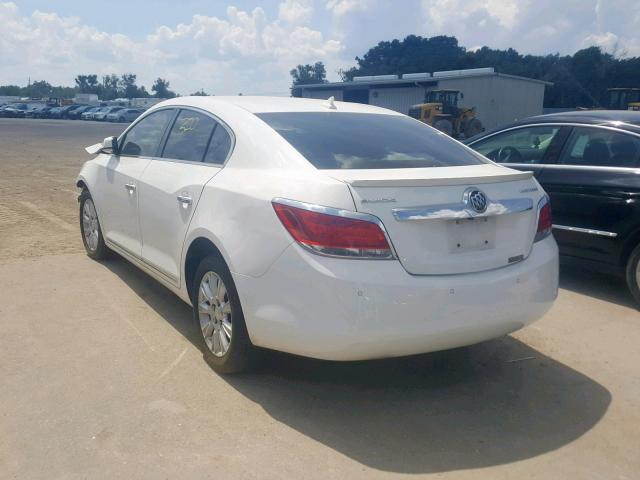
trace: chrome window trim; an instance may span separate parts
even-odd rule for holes
[[[227,123],[214,114],[206,110],[196,107],[184,105],[168,105],[155,109],[149,110],[143,115],[137,118],[135,122],[130,125],[118,138],[118,146],[121,146],[120,139],[126,136],[129,130],[131,129],[146,117],[158,111],[171,109],[176,110],[179,115],[179,110],[191,110],[210,117],[224,127],[231,139],[231,145],[228,153],[223,163],[210,163],[202,161],[185,160],[168,158],[157,156],[148,156],[144,157],[140,156],[132,157],[135,158],[147,158],[158,161],[165,161],[179,163],[206,165],[217,168],[223,168],[227,163],[234,151],[236,146],[236,138],[235,133]],[[162,139],[166,142],[170,129],[166,137]],[[173,126],[173,122],[171,122],[171,129]]]
[[[618,234],[614,232],[602,231],[601,230],[585,228],[568,226],[556,224],[553,224],[553,229],[569,231],[580,233],[584,233],[594,235],[606,237],[610,238],[614,238],[618,236]]]
[[[488,198],[488,204],[486,210],[481,213],[476,212],[463,202],[459,203],[445,204],[430,206],[423,206],[392,209],[392,214],[397,221],[443,220],[453,220],[488,217],[525,212],[533,209],[533,200],[530,198],[518,198],[493,201]]]
[[[320,256],[352,260],[396,260],[399,258],[389,235],[381,219],[374,215],[366,213],[340,209],[313,204],[279,197],[272,198],[272,203],[276,203],[319,213],[341,217],[365,221],[376,224],[383,232],[391,250],[391,257],[382,258],[374,257],[353,257],[328,254],[314,250],[294,240],[295,243],[310,252]]]
[[[593,128],[603,129],[613,131],[619,133],[631,135],[640,139],[640,133],[633,132],[615,127],[616,126],[597,124],[588,124],[573,122],[569,123],[555,122],[535,123],[523,125],[519,125],[495,132],[468,144],[469,147],[477,143],[491,138],[499,134],[515,130],[532,127],[559,126]],[[510,163],[504,163],[494,162],[500,165],[533,166],[537,165],[543,167],[569,168],[586,169],[597,169],[603,171],[614,171],[627,172],[632,171],[640,173],[640,167],[622,167],[600,166],[576,165],[572,165],[553,163],[538,163],[532,164]],[[620,124],[631,125],[623,122]]]

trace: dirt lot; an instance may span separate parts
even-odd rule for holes
[[[123,126],[81,122],[0,119],[0,478],[198,478],[321,479],[413,477],[511,479],[640,479],[640,318],[620,280],[564,268],[559,299],[546,318],[517,334],[467,349],[406,359],[346,364],[327,363],[274,354],[267,356],[261,369],[251,374],[226,378],[214,374],[202,360],[188,306],[121,259],[99,264],[84,256],[77,226],[75,176],[86,156],[81,148],[120,131]]]

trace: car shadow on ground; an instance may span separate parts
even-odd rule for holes
[[[368,467],[398,473],[433,473],[505,464],[533,457],[565,446],[589,431],[604,415],[611,401],[610,392],[592,379],[509,336],[468,348],[398,359],[343,363],[319,361],[265,351],[258,369],[250,374],[222,377],[229,385],[264,408],[266,413],[291,428]],[[198,333],[189,308],[169,291],[123,260],[117,259],[105,264],[182,335],[201,349]]]
[[[638,308],[632,296],[627,287],[625,280],[621,277],[596,271],[579,265],[574,263],[562,262],[560,270],[560,288],[566,289],[584,295],[590,296],[608,302],[634,309]]]

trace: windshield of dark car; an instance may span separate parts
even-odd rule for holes
[[[472,165],[486,163],[482,157],[468,150],[446,135],[406,116],[362,113],[316,112],[279,112],[256,114],[275,130],[318,169],[375,169],[437,167]]]

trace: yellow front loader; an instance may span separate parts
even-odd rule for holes
[[[475,107],[469,108],[458,107],[458,102],[459,98],[463,98],[463,94],[457,90],[443,90],[430,90],[425,97],[425,103],[413,105],[409,111],[409,116],[419,120],[437,129],[442,131],[455,138],[469,138],[485,130],[476,115]]]

